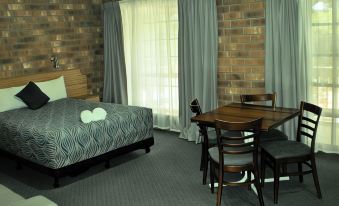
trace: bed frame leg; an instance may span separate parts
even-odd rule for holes
[[[110,168],[110,162],[111,161],[107,160],[105,162],[105,167],[106,169]]]
[[[146,147],[148,148],[145,148],[145,152],[148,153],[150,152],[150,147]]]
[[[59,177],[54,177],[54,182],[53,187],[55,188],[59,188],[60,184],[59,183]]]

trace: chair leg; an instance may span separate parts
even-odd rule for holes
[[[204,155],[205,149],[203,141],[201,144],[202,145],[201,154],[200,169],[201,172],[203,169],[204,163],[204,159],[205,153]]]
[[[247,171],[247,180],[245,181],[250,182],[251,180],[251,171]],[[248,185],[248,190],[251,190],[251,184]]]
[[[279,185],[280,169],[280,164],[276,162],[274,164],[274,204],[277,204],[278,202],[278,197]]]
[[[257,192],[258,197],[260,205],[260,206],[264,206],[264,201],[263,199],[261,187],[259,179],[259,173],[258,169],[255,169],[254,174],[255,181],[255,185]]]
[[[217,204],[215,205],[220,206],[221,204],[222,193],[223,187],[223,166],[221,165],[219,165],[219,169],[218,184],[217,200]]]
[[[303,171],[302,167],[302,163],[298,163],[298,173],[300,173],[299,178],[299,182],[302,183],[303,181],[303,175],[301,174]]]
[[[261,155],[261,185],[263,188],[265,183],[265,179],[266,163],[266,158],[264,154],[264,152],[262,152]]]
[[[206,185],[207,173],[208,169],[208,165],[209,155],[207,151],[205,151],[204,163],[203,170],[203,185]]]
[[[322,199],[322,196],[319,182],[318,177],[316,165],[315,159],[313,157],[311,160],[312,169],[312,173],[315,185],[317,191],[317,195],[319,199]]]
[[[214,191],[214,183],[215,169],[214,164],[212,160],[210,160],[210,182],[211,186],[210,190],[211,188],[211,192],[213,195]]]

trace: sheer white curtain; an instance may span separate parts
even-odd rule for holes
[[[311,102],[315,103],[323,108],[322,116],[318,130],[317,139],[317,149],[322,151],[339,153],[339,83],[339,72],[338,68],[339,64],[339,33],[338,29],[339,17],[339,0],[312,0],[313,7],[312,10],[312,61],[313,66],[312,75]]]
[[[179,130],[179,122],[178,118],[179,114],[178,85],[178,15],[177,0],[127,0],[120,2],[122,15],[124,38],[124,43],[127,75],[128,93],[128,99],[129,105],[143,106],[148,107],[153,109],[154,126],[159,128],[175,130]]]

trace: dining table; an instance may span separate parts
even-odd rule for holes
[[[262,124],[260,130],[264,132],[278,127],[282,125],[286,122],[298,116],[301,110],[295,108],[275,107],[263,105],[258,105],[239,103],[231,103],[227,105],[221,106],[211,111],[206,112],[191,118],[191,122],[195,122],[200,126],[210,127],[215,128],[215,120],[219,120],[231,122],[245,122],[254,120],[262,117]],[[272,182],[274,178],[267,178],[264,182]],[[281,177],[280,180],[289,180],[289,177]],[[247,175],[240,180],[243,181],[247,179]],[[205,133],[203,138],[208,138],[207,133]],[[252,189],[256,192],[255,188],[253,186]],[[217,186],[217,184],[214,185]]]
[[[262,105],[257,105],[238,103],[230,103],[232,104],[225,105],[211,111],[195,116],[191,118],[191,122],[195,122],[203,126],[211,127],[215,127],[215,120],[220,120],[232,122],[244,122],[254,120],[258,118],[262,118],[262,124],[260,129],[263,131],[267,131],[274,128],[280,126],[289,120],[294,118],[299,115],[299,109],[294,108],[274,107]]]

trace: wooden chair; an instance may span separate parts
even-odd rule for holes
[[[303,175],[311,173],[313,174],[314,183],[317,191],[318,198],[321,199],[322,197],[317,173],[314,150],[317,128],[322,109],[315,105],[301,101],[300,108],[301,112],[299,116],[298,123],[297,136],[296,141],[284,141],[266,142],[261,145],[262,162],[261,173],[262,183],[264,186],[265,172],[265,167],[267,163],[274,171],[274,203],[278,203],[279,177],[282,176],[299,176],[299,181],[303,183]],[[289,172],[284,169],[281,172],[281,167],[288,164],[298,164],[298,172]],[[311,139],[311,147],[301,142],[301,136]],[[311,169],[307,171],[303,171],[302,164],[304,164]]]
[[[252,102],[253,103],[264,102],[271,101],[272,102],[271,106],[274,107],[276,106],[276,94],[274,91],[273,93],[261,94],[246,94],[240,95],[241,103],[243,104],[247,104]]]
[[[194,99],[190,104],[190,108],[192,112],[193,113],[197,116],[202,114],[201,108],[199,103],[197,99]],[[202,143],[202,150],[200,166],[200,171],[204,170],[203,169],[204,162],[204,158],[205,144],[208,144],[209,142],[209,140],[208,139],[204,140],[203,138]],[[203,126],[198,124],[200,136],[202,137],[204,136],[203,133],[206,132],[207,132],[207,128]]]
[[[201,151],[200,172],[202,169],[203,173],[203,184],[205,185],[206,183],[208,167],[208,148],[212,146],[212,145],[216,145],[216,138],[215,131],[208,132],[208,128],[207,127],[203,125],[197,124],[199,128],[199,132],[201,137],[202,137],[202,141],[201,143],[202,147]],[[190,108],[192,112],[196,115],[198,115],[202,114],[202,111],[198,100],[194,99],[190,104]]]
[[[262,103],[261,105],[265,105],[264,103],[271,101],[271,107],[275,108],[276,104],[276,94],[274,91],[273,93],[261,94],[248,94],[240,95],[241,103],[243,104],[260,105],[260,104],[257,103]],[[284,133],[279,130],[275,129],[272,129],[267,132],[262,132],[260,138],[260,142],[272,141],[277,140],[286,140],[289,138]]]
[[[208,131],[208,129],[205,125],[198,124],[200,136],[202,137],[202,141],[201,145],[202,145],[201,159],[200,164],[200,168],[203,172],[203,184],[205,185],[206,183],[208,167],[208,163],[209,159],[208,154],[208,148],[212,147],[216,145],[217,145],[216,135],[215,130]],[[192,112],[196,115],[198,115],[202,114],[202,111],[199,103],[197,99],[194,99],[190,104],[190,108]],[[234,132],[233,131],[232,135],[236,136],[240,136],[243,134]],[[224,133],[227,131],[223,131]]]
[[[258,198],[261,206],[263,206],[264,202],[262,194],[261,187],[259,180],[258,157],[258,140],[262,119],[262,118],[247,122],[227,122],[219,120],[216,120],[217,147],[213,147],[209,149],[210,161],[210,170],[211,192],[214,193],[214,178],[218,176],[217,206],[221,206],[221,201],[223,186],[224,184],[230,186],[241,186],[245,185],[249,186],[254,183],[257,190]],[[239,183],[235,182],[228,182],[224,180],[224,173],[233,173],[246,172],[248,173],[248,177],[251,177],[250,173],[253,173],[255,179],[247,178],[247,181]],[[222,135],[221,130],[236,131],[251,131],[250,135],[238,137]],[[229,143],[233,141],[237,143]],[[216,172],[217,168],[219,172]],[[245,140],[247,140],[245,144]]]
[[[195,100],[192,100],[190,104],[190,108],[192,112],[193,113],[197,115],[203,114],[202,113],[202,111],[199,103],[197,99],[193,99]]]

